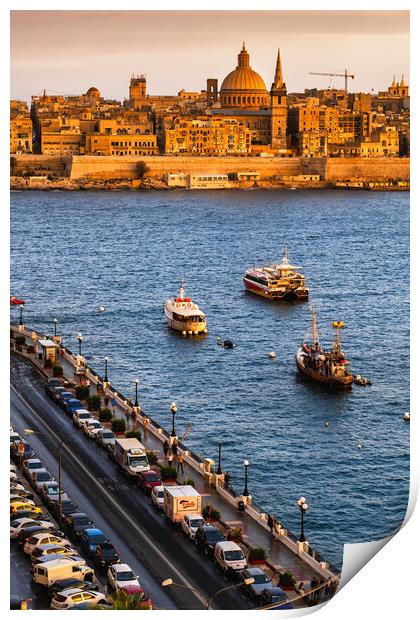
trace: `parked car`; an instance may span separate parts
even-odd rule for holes
[[[212,558],[214,554],[214,550],[216,543],[225,540],[225,537],[219,529],[212,525],[205,524],[198,527],[195,536],[195,544],[197,548],[203,552],[207,557]]]
[[[109,445],[114,445],[115,443],[115,439],[116,439],[115,435],[112,431],[105,428],[99,430],[98,431],[95,438],[97,442],[100,446],[105,447]]]
[[[35,520],[41,520],[46,519],[49,517],[46,515],[41,511],[42,512],[32,510],[32,505],[31,508],[23,510],[18,510],[12,513],[11,512],[10,519],[13,520],[29,517]]]
[[[50,543],[51,544],[38,545],[33,551],[30,557],[31,561],[35,562],[41,557],[55,555],[60,555],[64,557],[73,555],[78,552],[73,548],[69,548],[62,545]]]
[[[32,564],[33,569],[37,565],[44,565],[52,563],[57,561],[62,562],[66,562],[66,561],[70,564],[76,564],[80,566],[86,565],[86,561],[79,556],[75,555],[71,555],[65,556],[58,554],[53,554],[46,556],[42,556],[36,559]]]
[[[74,536],[79,537],[85,529],[94,527],[94,524],[85,513],[77,512],[76,513],[72,513],[66,516],[64,520],[66,529],[68,530],[69,534]]]
[[[23,501],[15,501],[10,504],[10,514],[15,514],[23,510],[29,510],[35,513],[42,514],[43,510],[34,504],[33,500],[25,500]]]
[[[81,545],[84,550],[90,555],[93,556],[96,550],[97,545],[104,543],[109,542],[109,540],[101,530],[96,528],[88,528],[83,531],[80,537]]]
[[[73,398],[67,400],[63,403],[63,407],[66,414],[70,416],[72,416],[75,411],[80,410],[84,408],[83,403],[79,400],[73,397]]]
[[[82,420],[92,419],[92,413],[82,408],[80,408],[73,413],[73,421],[75,425],[80,427]]]
[[[279,609],[283,610],[288,609],[293,609],[293,607],[290,603],[287,595],[282,588],[278,587],[273,587],[271,588],[267,588],[261,591],[259,602],[261,606],[272,605],[278,605],[278,607],[274,606],[270,609]]]
[[[27,441],[21,440],[23,441],[16,441],[11,444],[11,455],[15,462],[19,462],[28,459],[32,458],[34,456],[34,452],[32,447]],[[18,452],[19,447],[23,442],[24,448],[23,454]]]
[[[31,555],[35,549],[39,546],[51,544],[57,544],[64,547],[72,548],[70,541],[66,539],[62,536],[58,536],[58,535],[51,532],[44,532],[42,533],[38,533],[30,537],[25,543],[23,549],[24,553]]]
[[[140,586],[139,578],[134,573],[130,566],[126,564],[119,563],[117,564],[113,564],[108,567],[107,576],[108,585],[112,590],[116,591],[127,587],[128,586]]]
[[[116,564],[120,561],[120,557],[118,552],[114,546],[110,543],[102,543],[97,545],[94,554],[94,558],[95,562],[99,567],[104,568],[112,564]]]
[[[21,490],[17,490],[12,488],[10,490],[10,500],[15,499],[29,499],[33,500],[33,494],[32,492],[25,489]]]
[[[81,603],[88,603],[95,606],[96,604],[106,602],[106,596],[98,591],[90,590],[82,590],[74,588],[72,589],[65,590],[55,593],[51,601],[51,609],[69,609]]]
[[[258,600],[263,590],[272,588],[272,583],[268,576],[260,568],[256,567],[250,567],[240,572],[240,576],[243,582],[248,579],[253,578],[254,582],[248,585],[244,583],[241,586],[243,590],[250,598],[254,600]]]
[[[62,515],[67,515],[79,512],[79,507],[71,500],[67,498],[62,499],[61,506],[61,511]],[[52,501],[50,507],[51,510],[55,516],[59,516],[58,498]]]
[[[11,431],[10,434],[10,444],[11,444],[17,441],[20,441],[21,439],[20,435],[16,432],[15,431]]]
[[[51,388],[50,393],[49,395],[54,402],[58,404],[61,394],[68,391],[64,386],[57,386],[59,387]]]
[[[102,425],[98,420],[94,419],[90,421],[88,420],[84,423],[83,428],[84,433],[91,439],[95,439],[96,435],[98,431],[103,429]]]
[[[26,490],[24,486],[21,484],[20,483],[16,477],[15,479],[11,479],[10,484],[10,488],[11,492],[20,491],[24,491]]]
[[[181,521],[181,527],[184,532],[192,541],[195,537],[198,527],[205,524],[204,520],[200,514],[193,514],[189,515],[185,515]]]
[[[17,466],[13,464],[10,464],[10,472],[14,472],[17,476]]]
[[[151,494],[151,498],[152,502],[156,508],[163,510],[164,502],[164,486],[156,486],[152,489]]]
[[[30,478],[32,472],[38,470],[45,469],[45,467],[39,459],[35,458],[25,459],[22,466],[22,470],[23,474]]]
[[[245,569],[247,566],[247,561],[243,552],[239,545],[232,541],[221,541],[216,544],[214,556],[216,565],[219,568],[226,574],[230,574],[230,573]]]
[[[52,475],[45,469],[41,470],[36,470],[31,473],[31,482],[36,490],[40,491],[44,483],[49,481],[53,481]]]
[[[51,396],[52,390],[57,387],[61,387],[62,385],[61,380],[58,378],[53,377],[48,379],[47,380],[45,386],[45,390],[48,395]]]
[[[71,392],[65,390],[65,391],[60,392],[59,396],[58,397],[58,404],[64,411],[65,404],[68,400],[73,399],[74,399],[74,394]],[[82,408],[82,407],[83,406],[79,407]]]
[[[158,474],[153,469],[148,471],[144,471],[139,473],[138,478],[138,485],[146,494],[150,495],[152,489],[156,486],[162,486],[162,481]]]
[[[16,539],[17,543],[24,546],[25,542],[34,536],[40,534],[49,534],[55,531],[47,527],[42,525],[38,525],[34,526],[33,525],[22,527]]]
[[[59,484],[54,481],[49,481],[44,483],[41,489],[41,493],[47,505],[56,500],[58,501],[60,495],[60,491]],[[61,489],[61,499],[68,499],[68,497],[64,490],[65,489]]]
[[[10,537],[12,540],[17,538],[20,532],[23,528],[27,528],[33,526],[38,527],[40,526],[46,529],[54,529],[55,525],[51,522],[46,520],[41,520],[37,521],[29,517],[24,518],[16,519],[10,522]]]
[[[79,579],[75,578],[68,578],[55,581],[48,589],[49,593],[53,595],[64,590],[71,589],[85,590],[94,591],[98,591],[98,585],[88,581],[83,581]]]

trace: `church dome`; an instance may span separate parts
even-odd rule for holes
[[[100,91],[95,87],[90,87],[86,93],[86,95],[84,96],[91,98],[100,98]]]
[[[223,81],[220,92],[222,107],[251,108],[258,108],[268,104],[268,93],[263,78],[249,66],[249,55],[245,48],[245,43],[242,49],[238,56],[238,65],[235,70],[229,73]]]

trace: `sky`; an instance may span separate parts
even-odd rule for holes
[[[343,88],[343,78],[309,75],[309,71],[322,72],[340,72],[345,69],[354,74],[356,79],[349,81],[349,91],[361,92],[386,90],[395,74],[399,80],[402,73],[409,84],[409,11],[119,11],[11,11],[11,97],[29,101],[32,94],[40,94],[45,88],[49,93],[80,94],[95,85],[103,97],[121,100],[127,96],[131,74],[146,74],[148,94],[176,94],[181,89],[198,91],[205,88],[207,77],[222,79],[237,65],[237,56],[244,40],[251,57],[251,65],[263,78],[269,90],[273,81],[277,49],[281,50],[284,77],[288,92],[301,92],[305,88]]]

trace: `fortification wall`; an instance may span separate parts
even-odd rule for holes
[[[326,169],[325,180],[332,182],[343,180],[354,179],[362,181],[410,180],[410,158],[328,158],[326,162]]]
[[[67,177],[70,175],[71,167],[71,157],[58,157],[43,155],[14,155],[11,164],[14,176],[20,176],[26,173],[31,173],[34,175],[49,174],[62,177]]]

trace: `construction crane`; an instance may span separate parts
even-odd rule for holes
[[[314,72],[309,72],[310,75],[331,76],[329,77],[344,77],[345,79],[345,92],[349,91],[348,90],[347,85],[348,87],[348,80],[349,78],[354,79],[355,75],[349,73],[346,68],[343,72],[332,73]]]

